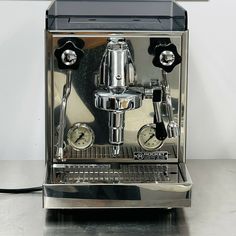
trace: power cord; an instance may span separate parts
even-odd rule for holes
[[[22,188],[16,189],[0,189],[0,193],[7,193],[16,194],[29,193],[38,191],[42,191],[42,186],[37,186],[39,187]]]

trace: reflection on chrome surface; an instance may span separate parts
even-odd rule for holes
[[[180,209],[134,209],[96,210],[83,210],[48,210],[46,216],[46,226],[44,232],[44,236],[55,235],[59,236],[66,235],[85,235],[83,236],[91,235],[95,236],[108,235],[115,235],[119,236],[128,235],[155,235],[162,236],[174,235],[189,236],[188,226],[185,219],[184,210]]]

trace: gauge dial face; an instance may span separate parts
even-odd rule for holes
[[[139,145],[145,150],[149,151],[153,151],[159,149],[163,145],[163,141],[158,140],[156,137],[156,135],[155,124],[148,124],[146,125],[145,125],[140,129],[138,133],[138,137],[137,137]]]
[[[83,150],[88,148],[93,145],[95,138],[94,132],[93,131],[88,125],[79,123],[77,123],[71,127],[68,132],[67,137],[68,144],[75,150]]]

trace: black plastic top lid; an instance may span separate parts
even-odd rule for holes
[[[187,29],[187,12],[175,2],[171,0],[95,0],[55,0],[46,12],[47,17],[46,26],[48,30],[73,30],[98,29],[105,30],[103,29],[138,30],[150,30],[173,31],[182,31]]]

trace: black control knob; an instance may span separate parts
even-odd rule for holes
[[[62,46],[61,46],[55,50],[55,53],[54,53],[57,59],[59,69],[67,69],[74,70],[78,69],[82,56],[83,58],[84,53],[82,49],[83,45],[84,47],[84,42],[83,44],[81,39],[79,42],[81,43],[76,43],[76,41],[67,40]],[[61,42],[59,42],[59,45],[63,43]]]
[[[161,68],[168,73],[172,71],[175,67],[177,65],[181,63],[182,59],[180,55],[178,54],[176,46],[174,44],[170,44],[166,45],[160,44],[162,45],[157,45],[154,50],[154,54],[153,63],[154,66],[157,67]]]
[[[157,123],[159,122],[154,123],[156,124],[156,138],[161,141],[164,141],[167,137],[167,133],[164,122],[163,121],[161,122]]]

